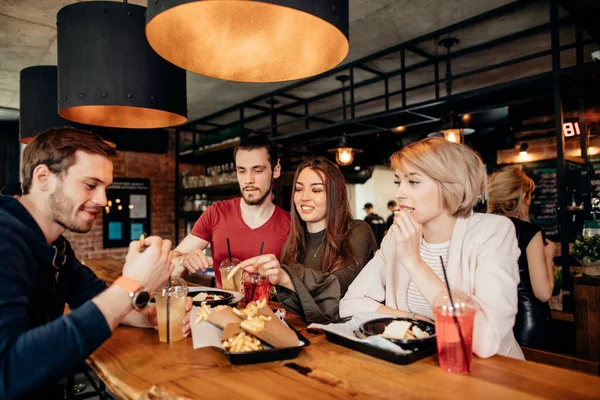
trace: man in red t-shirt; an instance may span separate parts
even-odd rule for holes
[[[210,264],[202,251],[210,244],[214,265],[217,286],[221,288],[221,278],[218,268],[221,262],[228,257],[227,238],[230,242],[232,257],[244,260],[259,255],[260,245],[264,240],[263,254],[275,254],[279,259],[281,250],[290,230],[290,214],[272,203],[271,196],[273,181],[280,176],[280,169],[277,146],[264,134],[253,134],[241,142],[234,150],[238,182],[243,197],[218,202],[207,209],[196,222],[192,230],[174,251],[174,260],[178,261],[191,273],[206,269]]]

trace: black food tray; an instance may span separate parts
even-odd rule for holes
[[[362,342],[357,342],[331,332],[325,331],[327,340],[333,343],[361,352],[383,360],[397,364],[404,365],[412,363],[426,357],[437,353],[437,347],[435,341],[431,344],[427,345],[415,350],[408,354],[399,354],[386,350],[381,349]]]
[[[249,364],[291,359],[297,357],[301,350],[311,343],[295,329],[294,331],[303,345],[299,346],[284,348],[274,348],[258,351],[233,353],[224,351],[224,354],[228,357],[230,362],[235,365]]]

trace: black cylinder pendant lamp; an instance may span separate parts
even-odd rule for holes
[[[186,71],[166,61],[154,52],[147,42],[144,32],[146,8],[138,5],[104,1],[93,1],[72,4],[64,7],[58,12],[57,18],[59,114],[65,119],[91,125],[122,128],[160,128],[183,124],[187,119],[186,88]]]
[[[325,72],[339,64],[349,52],[349,0],[217,0],[209,1],[187,0],[149,0],[148,5],[146,35],[149,43],[156,52],[169,61],[185,69],[199,74],[232,81],[255,82],[273,82],[299,79]]]
[[[21,70],[20,75],[20,110],[19,141],[24,144],[28,143],[40,132],[47,129],[69,125],[69,122],[60,117],[57,112],[57,66],[33,66]]]

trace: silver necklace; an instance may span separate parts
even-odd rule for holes
[[[324,239],[326,235],[326,233],[324,233],[323,237],[320,244],[315,252],[314,249],[313,251],[311,244],[310,246],[310,241],[308,244],[310,249],[313,253],[313,258],[316,258],[317,254],[319,251],[324,241]]]

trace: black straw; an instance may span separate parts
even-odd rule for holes
[[[227,243],[228,255],[229,255],[230,267],[232,264],[232,259],[230,247],[230,242],[228,237],[226,239]]]
[[[167,337],[167,341],[169,344],[170,340],[170,306],[171,286],[171,276],[169,276],[168,281],[168,291],[167,295],[166,314],[166,327],[167,333],[166,331]]]
[[[448,294],[450,300],[452,305],[452,312],[453,320],[458,331],[459,337],[461,342],[461,346],[462,350],[467,371],[470,373],[470,367],[467,354],[466,346],[461,328],[458,320],[455,313],[454,304],[448,280],[444,263],[442,256],[440,256],[440,259],[444,276],[445,281]]]

